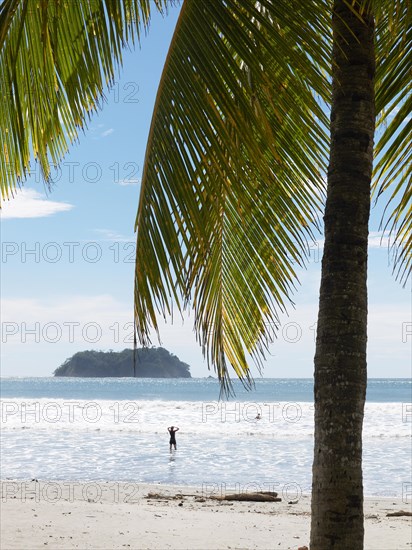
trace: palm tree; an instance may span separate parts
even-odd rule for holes
[[[297,281],[293,264],[303,265],[326,197],[324,220],[325,238],[315,362],[315,444],[313,470],[311,549],[363,548],[362,427],[366,385],[367,271],[367,243],[371,188],[377,196],[389,193],[385,222],[391,231],[397,277],[404,283],[411,271],[411,199],[410,177],[412,32],[410,3],[402,0],[217,0],[184,0],[159,87],[149,136],[136,226],[138,231],[135,296],[136,333],[141,343],[148,344],[150,328],[157,330],[157,314],[193,307],[197,337],[209,361],[217,371],[223,387],[230,391],[229,366],[250,386],[249,355],[260,367],[271,336],[289,302]],[[50,2],[43,0],[4,0],[0,13],[1,138],[4,154],[1,161],[2,196],[7,197],[28,172],[31,145],[47,180],[50,161],[58,162],[97,103],[121,58],[121,47],[149,25],[151,6],[149,0]],[[171,2],[156,0],[156,7],[163,11]]]

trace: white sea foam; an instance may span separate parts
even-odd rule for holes
[[[36,399],[3,399],[1,403],[2,447],[2,477],[17,479],[31,478],[77,480],[113,480],[220,485],[255,483],[281,491],[286,487],[308,492],[310,487],[313,440],[313,404],[308,402],[241,402],[141,400],[137,401],[113,400],[77,400],[40,398]],[[401,403],[366,403],[364,433],[364,469],[366,494],[401,495],[410,471],[411,425],[409,408]],[[169,453],[167,426],[179,426],[177,453]],[[255,420],[259,412],[261,419]]]
[[[313,454],[313,380],[257,380],[255,391],[248,393],[236,384],[236,400],[217,402],[219,388],[216,380],[107,379],[33,379],[2,379],[1,424],[2,432],[1,462],[2,478],[60,480],[154,482],[204,485],[208,488],[239,488],[254,484],[266,490],[275,489],[291,500],[293,492],[310,492],[311,469]],[[401,496],[403,490],[410,491],[412,406],[411,383],[406,380],[370,380],[368,384],[368,399],[366,404],[363,438],[363,458],[365,493],[371,495]],[[172,424],[180,427],[177,437],[177,452],[170,453],[167,427]]]
[[[145,400],[135,401],[46,399],[2,399],[1,404],[0,422],[3,431],[27,429],[53,432],[64,430],[72,432],[92,431],[113,432],[132,432],[150,434],[166,433],[166,427],[172,424],[178,425],[185,434],[190,435],[229,437],[248,435],[265,438],[270,437],[291,439],[303,437],[312,437],[314,428],[314,407],[312,403],[304,402],[217,402]],[[367,403],[365,409],[364,438],[374,437],[388,439],[411,437],[411,421],[412,413],[403,403]]]

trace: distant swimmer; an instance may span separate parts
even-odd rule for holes
[[[172,445],[176,451],[176,442],[175,433],[180,429],[177,427],[172,426],[167,428],[170,435],[170,442],[169,440],[170,446],[170,452],[172,449]]]
[[[255,420],[260,420],[261,419],[261,415],[259,412],[255,418]]]

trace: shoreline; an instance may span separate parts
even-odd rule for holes
[[[216,487],[195,487],[187,485],[168,485],[152,483],[45,481],[12,480],[1,480],[1,548],[27,550],[49,547],[58,550],[74,548],[103,550],[123,548],[160,550],[165,548],[201,550],[240,549],[256,549],[267,550],[275,548],[297,550],[300,546],[309,546],[310,518],[310,495],[302,495],[298,501],[264,502],[239,502],[215,500]],[[399,497],[365,497],[365,550],[412,550],[411,530],[412,517],[389,517],[385,514],[401,511],[412,512],[412,495],[408,494],[403,499]]]

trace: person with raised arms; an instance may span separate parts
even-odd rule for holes
[[[170,451],[172,451],[172,445],[176,451],[176,442],[175,433],[180,429],[177,427],[172,426],[167,428],[170,435],[170,442],[169,440],[170,446]]]

